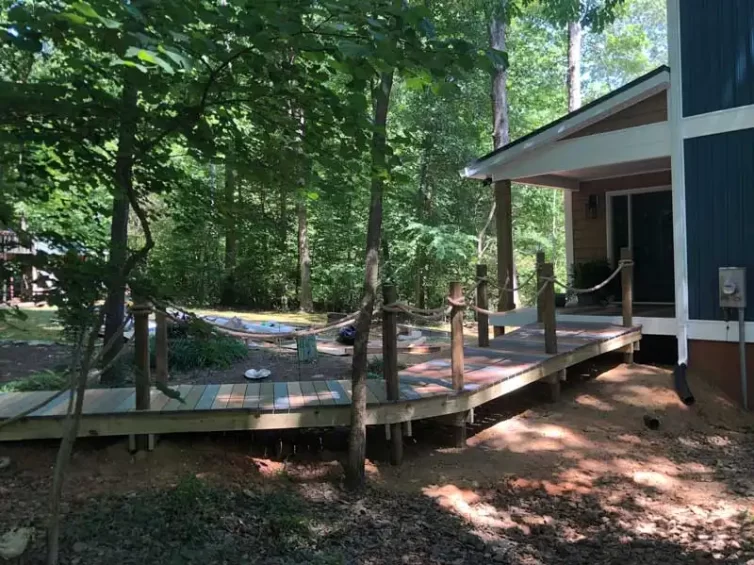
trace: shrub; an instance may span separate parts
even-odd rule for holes
[[[65,388],[68,384],[68,380],[63,374],[47,370],[31,374],[25,378],[7,382],[0,386],[0,392],[27,392],[51,390],[59,390]]]
[[[368,362],[367,371],[367,379],[383,379],[383,369],[384,363],[382,357],[374,357]],[[406,368],[406,364],[398,363],[398,369],[399,371]]]
[[[182,337],[176,337],[168,340],[168,365],[170,370],[185,371],[200,368],[225,368],[247,357],[248,353],[248,347],[244,342],[229,336],[210,333],[212,334],[188,334]],[[155,364],[155,345],[154,336],[150,336],[150,348],[151,364]]]

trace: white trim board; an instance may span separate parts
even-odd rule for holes
[[[573,194],[569,191],[565,191],[564,196],[565,235],[566,257],[566,267],[568,275],[572,275],[571,269],[574,262],[574,245],[573,222]]]
[[[646,99],[657,93],[667,89],[670,82],[670,73],[665,70],[618,94],[610,97],[602,103],[598,104],[591,108],[579,112],[572,117],[511,148],[492,155],[483,161],[470,164],[461,171],[461,175],[467,178],[475,178],[483,180],[489,176],[492,170],[497,166],[517,159],[528,152],[545,144],[559,140],[602,120],[622,110]]]
[[[688,320],[688,339],[694,340],[715,341],[738,343],[739,337],[738,322],[737,318],[728,322],[707,320]],[[754,322],[745,322],[746,343],[754,343]]]
[[[489,315],[489,322],[494,326],[518,327],[536,322],[537,315],[536,308],[519,308],[512,311]],[[643,317],[638,316],[633,318],[633,324],[642,326],[642,334],[647,335],[657,335],[676,336],[676,318]],[[596,323],[607,323],[622,326],[623,322],[622,316],[610,316],[567,314],[557,311],[555,319],[563,322]]]
[[[684,118],[682,119],[681,124],[682,135],[684,139],[718,134],[722,133],[754,128],[754,104],[740,107],[721,110]]]
[[[498,165],[490,169],[493,181],[533,177],[556,174],[561,171],[589,168],[666,157],[670,155],[670,133],[667,121],[555,142],[532,153],[525,158]]]
[[[678,364],[688,364],[687,332],[688,314],[688,295],[685,184],[684,145],[681,129],[682,113],[682,78],[680,8],[680,0],[668,0],[667,6],[669,58],[672,72],[670,88],[668,92],[668,117],[671,133],[671,169],[673,193],[674,267],[676,316],[678,345]]]

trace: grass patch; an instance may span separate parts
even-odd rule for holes
[[[57,309],[49,308],[22,308],[21,311],[28,317],[24,320],[13,318],[0,321],[0,339],[32,341],[63,341],[62,327],[56,317]]]
[[[168,365],[170,370],[185,371],[201,368],[226,368],[237,362],[246,358],[249,351],[247,345],[243,342],[230,336],[214,334],[206,335],[188,335],[171,338],[168,342]],[[156,353],[155,337],[150,336],[150,350],[151,362],[154,366]]]
[[[22,379],[6,382],[0,386],[0,392],[4,393],[13,392],[26,392],[56,390],[60,390],[64,388],[68,385],[68,380],[63,374],[50,371],[42,371],[30,375]]]

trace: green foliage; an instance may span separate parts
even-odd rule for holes
[[[367,366],[367,370],[368,378],[373,379],[383,379],[383,372],[384,362],[382,357],[372,357],[369,361]],[[406,365],[402,363],[398,363],[398,371],[402,370],[406,368]]]
[[[607,259],[600,259],[577,263],[572,266],[573,287],[584,289],[593,287],[601,283],[609,277],[613,271]],[[599,300],[603,300],[616,293],[620,279],[616,278],[607,285],[594,293],[589,293]]]
[[[60,390],[69,386],[69,380],[64,374],[47,370],[34,373],[22,379],[15,380],[0,384],[0,392],[4,393],[13,392],[26,392],[56,390]]]
[[[187,371],[200,368],[226,368],[237,362],[246,358],[248,354],[248,348],[244,342],[226,335],[211,333],[203,335],[191,333],[186,336],[170,339],[168,345],[169,350],[168,359],[168,365],[171,370],[182,371]],[[155,345],[154,336],[150,336],[150,349],[151,363],[155,364]]]

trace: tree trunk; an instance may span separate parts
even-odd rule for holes
[[[509,128],[507,98],[507,71],[503,65],[496,65],[493,75],[492,88],[493,132],[493,148],[497,149],[509,143]],[[506,22],[493,15],[490,25],[490,46],[497,51],[506,51]]]
[[[111,226],[111,236],[109,250],[109,272],[108,291],[104,305],[105,315],[105,329],[104,340],[106,344],[112,340],[114,344],[102,361],[108,368],[101,377],[102,382],[112,384],[121,381],[121,364],[109,364],[117,356],[124,345],[122,337],[114,338],[118,333],[122,334],[125,311],[125,300],[126,282],[122,272],[127,260],[128,248],[128,227],[129,203],[127,194],[132,188],[132,179],[137,119],[137,90],[135,85],[128,77],[131,71],[127,71],[121,98],[121,118],[114,176],[114,191]]]
[[[582,31],[580,22],[572,22],[568,24],[568,67],[567,78],[568,100],[568,111],[571,112],[577,109],[581,106],[581,49]]]
[[[309,248],[308,231],[308,214],[306,198],[307,197],[303,196],[298,199],[297,206],[298,228],[298,245],[299,267],[300,280],[299,293],[299,307],[301,311],[308,312],[313,312],[312,284],[311,279],[311,260]]]
[[[494,183],[495,212],[497,239],[497,261],[498,285],[501,289],[508,283],[511,289],[514,284],[513,276],[512,209],[511,185],[510,180],[501,180]],[[507,102],[507,72],[503,65],[496,65],[492,80],[493,142],[494,148],[497,149],[509,143],[509,126]],[[490,47],[498,51],[506,52],[506,26],[504,14],[493,14],[490,23]],[[513,292],[500,291],[498,311],[506,311],[513,308]],[[495,335],[502,333],[503,328],[495,326]]]
[[[349,452],[346,470],[346,484],[351,488],[361,488],[365,482],[367,350],[370,326],[378,282],[379,256],[381,236],[384,179],[383,174],[386,167],[386,127],[389,103],[393,80],[393,71],[381,74],[380,81],[373,94],[374,102],[374,130],[372,138],[372,163],[371,194],[366,245],[365,272],[365,279],[359,315],[356,324],[357,333],[353,351],[351,424],[349,440]]]
[[[235,273],[238,250],[238,240],[235,215],[236,197],[236,174],[232,157],[230,153],[226,159],[225,170],[224,205],[225,233],[225,244],[224,263],[225,275],[221,302],[227,306],[235,305]]]

